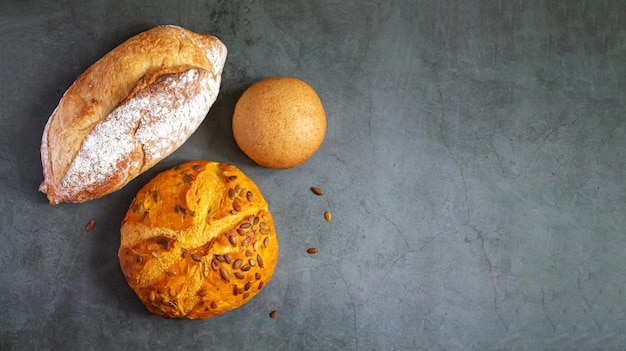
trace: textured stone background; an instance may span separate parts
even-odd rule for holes
[[[0,269],[0,350],[205,349],[236,350],[431,350],[622,349],[626,347],[626,99],[626,2],[616,1],[303,1],[64,1],[51,4],[34,1],[0,1]],[[38,151],[43,127],[64,91],[85,68],[127,38],[153,26],[168,23],[219,36],[230,49],[220,96],[200,129],[175,153],[117,193],[83,204],[50,206],[37,188],[42,176]],[[167,320],[150,315],[128,287],[117,262],[120,223],[135,192],[156,173],[184,161],[197,158],[233,163],[256,181],[275,215],[281,252],[274,278],[261,294],[241,308],[205,321]],[[328,114],[327,140],[311,160],[294,170],[278,171],[257,167],[237,149],[229,127],[233,106],[244,89],[258,79],[280,75],[297,76],[317,89]],[[317,198],[307,189],[316,184],[327,193]],[[331,210],[334,220],[326,224],[322,212]],[[97,224],[91,233],[83,229],[92,218]],[[312,245],[320,250],[315,256],[305,252]],[[277,319],[267,317],[272,309],[280,310]]]

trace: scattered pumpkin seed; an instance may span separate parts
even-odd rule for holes
[[[320,196],[324,194],[323,190],[321,188],[317,187],[311,187],[311,191],[315,194]]]

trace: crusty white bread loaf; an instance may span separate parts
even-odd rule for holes
[[[39,190],[45,193],[52,204],[63,202],[83,202],[114,192],[170,154],[183,144],[202,122],[218,95],[227,49],[219,39],[205,34],[198,34],[176,26],[159,26],[130,38],[108,53],[81,74],[65,93],[47,123],[42,137],[41,154],[44,178]]]
[[[258,294],[271,278],[278,260],[278,241],[275,233],[273,220],[266,201],[253,181],[232,165],[198,160],[185,163],[157,175],[140,190],[131,205],[122,224],[120,246],[118,254],[122,271],[130,286],[149,310],[156,315],[171,318],[203,319],[218,315],[242,305]]]

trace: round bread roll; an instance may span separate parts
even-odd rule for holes
[[[323,142],[326,130],[326,116],[320,99],[315,91],[306,83],[299,79],[288,77],[276,77],[262,80],[253,84],[242,94],[235,107],[232,124],[234,138],[243,152],[258,164],[266,167],[280,169],[293,168],[303,163],[315,153]]]
[[[203,161],[191,161],[160,173],[140,190],[133,201],[121,226],[121,243],[118,254],[122,270],[130,286],[151,313],[170,318],[204,319],[221,314],[244,304],[258,294],[271,277],[278,260],[278,242],[275,234],[273,220],[267,204],[256,185],[237,168],[227,164]]]

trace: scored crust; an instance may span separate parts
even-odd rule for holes
[[[148,309],[156,315],[173,318],[203,319],[218,315],[242,305],[254,297],[271,278],[278,259],[278,243],[271,214],[266,201],[255,184],[234,166],[214,162],[200,161],[191,161],[159,174],[139,191],[128,211],[121,227],[121,242],[118,254],[122,270],[130,286]]]
[[[179,147],[195,130],[207,114],[219,91],[221,75],[227,52],[223,43],[213,36],[194,33],[176,26],[160,26],[134,36],[108,53],[81,74],[65,93],[46,125],[42,139],[41,152],[44,180],[40,187],[51,203],[68,202],[81,202],[102,196],[117,190]],[[145,144],[137,132],[144,134],[144,139],[160,139],[159,143]],[[150,130],[157,135],[145,135]]]

